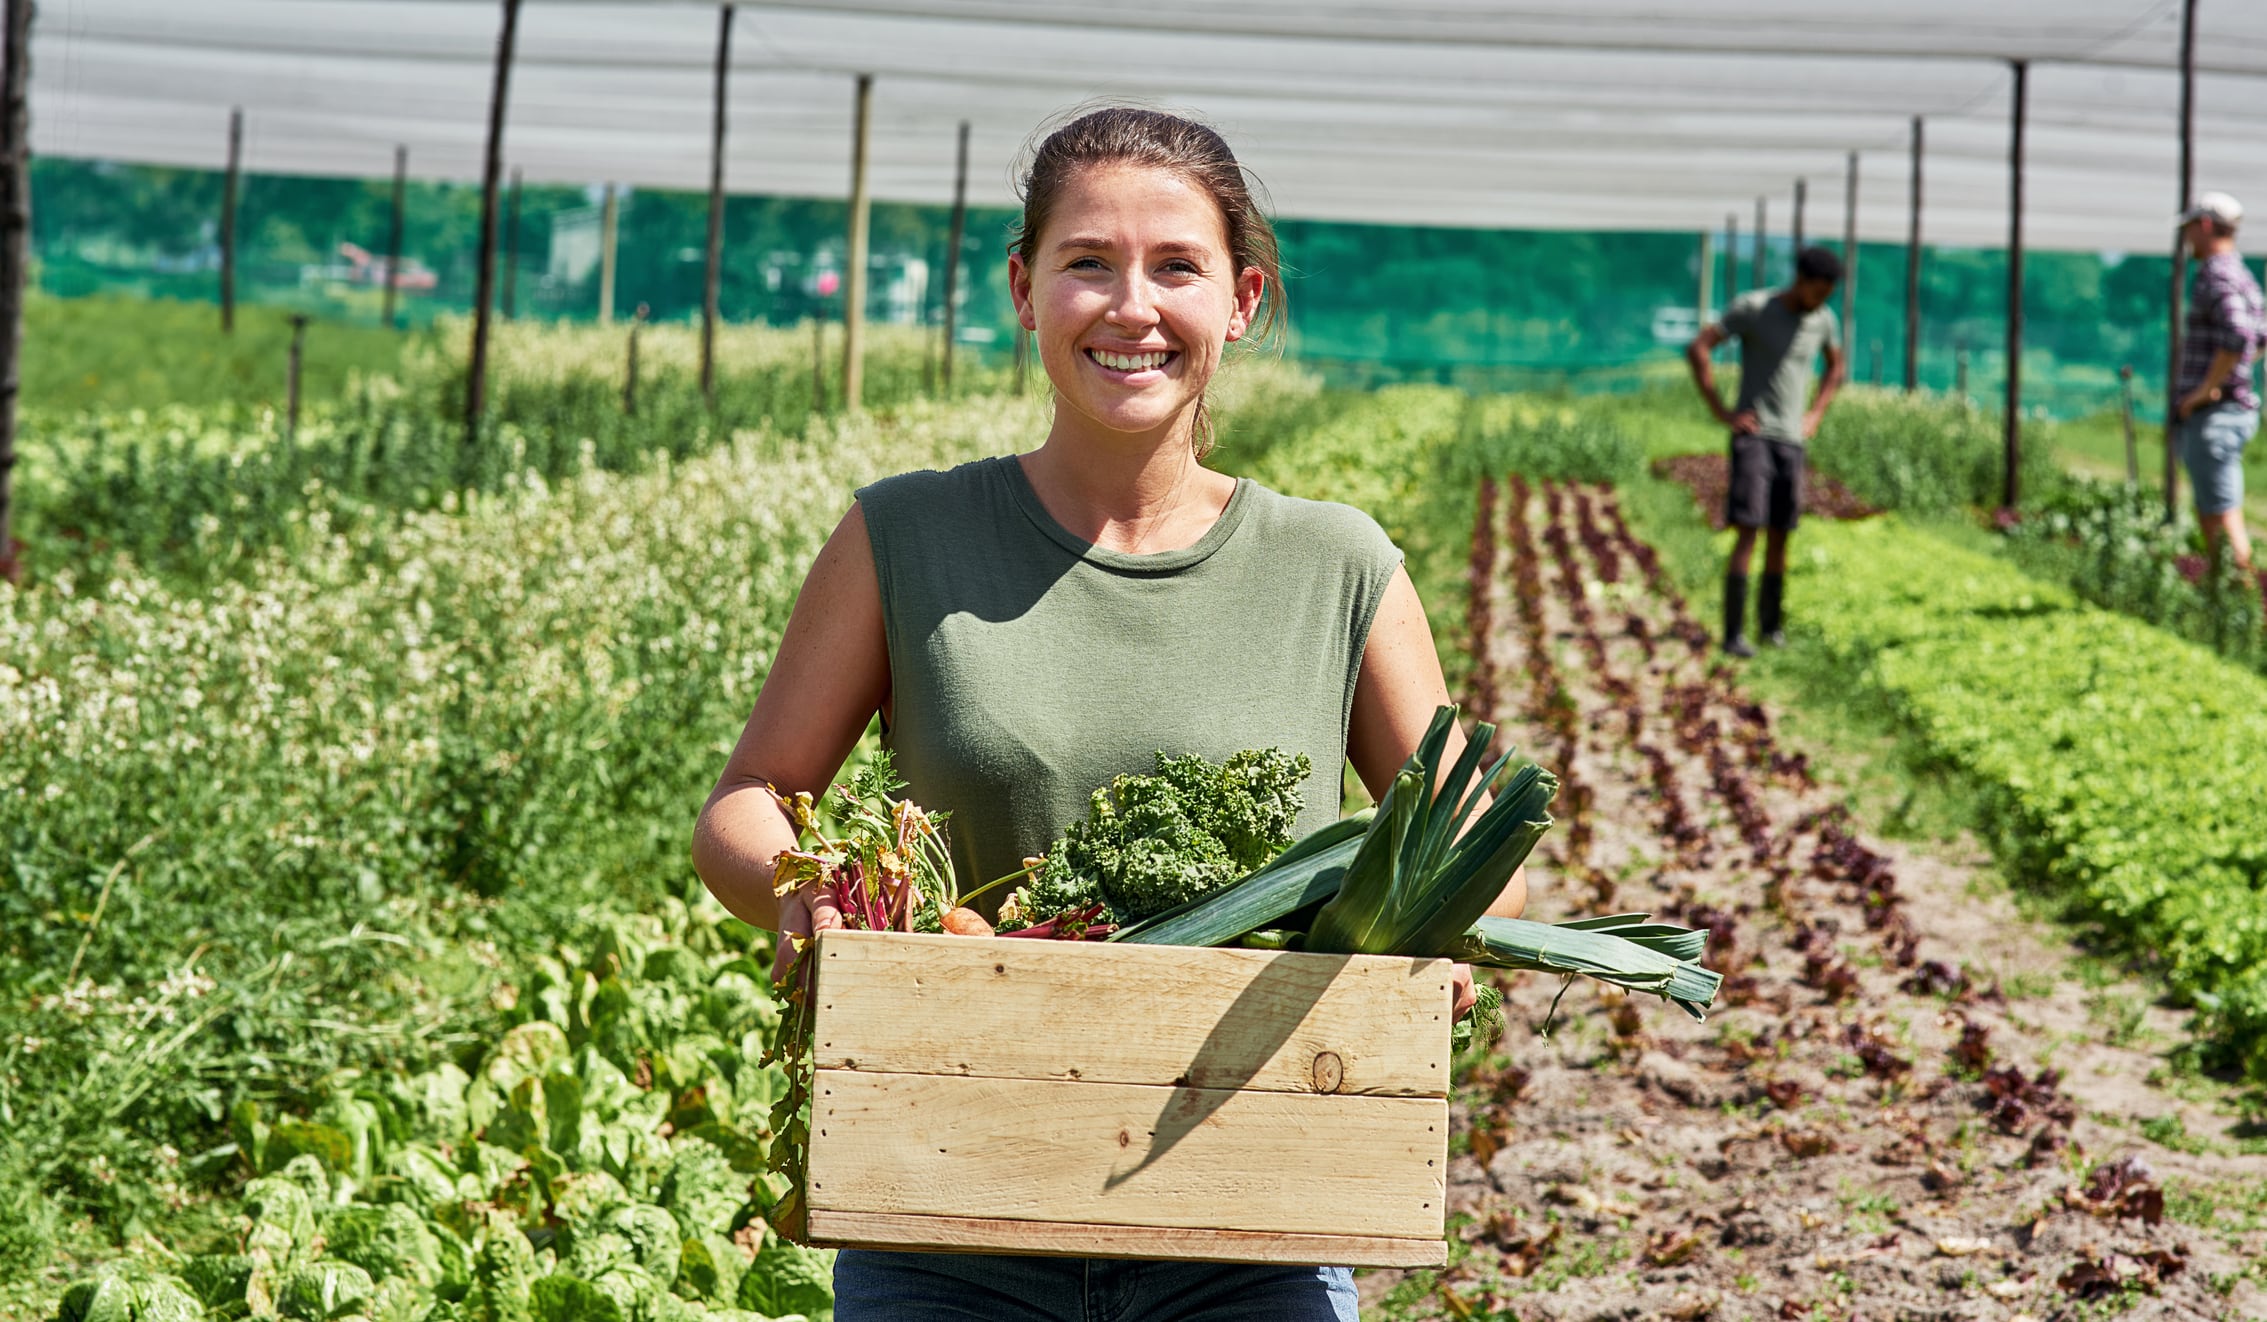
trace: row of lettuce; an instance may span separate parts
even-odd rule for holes
[[[2267,576],[2253,581],[2226,559],[2207,561],[2195,519],[2187,508],[2167,520],[2157,492],[2065,472],[2056,457],[2057,425],[2032,422],[2026,428],[2018,475],[2023,504],[2012,519],[1998,519],[2007,532],[2006,553],[2033,574],[2063,584],[2091,603],[2143,620],[2267,674],[2267,629],[2263,629],[2262,592]],[[1997,508],[2004,494],[2004,443],[1998,418],[1945,399],[1861,391],[1844,397],[1812,446],[1814,462],[1877,506],[1925,518],[1964,518]]]
[[[2047,883],[2118,947],[2158,965],[2172,990],[2195,1006],[2215,1057],[2267,1082],[2267,799],[2258,782],[2257,751],[2267,745],[2267,678],[2129,616],[2097,608],[2011,564],[1887,519],[1810,531],[1798,567],[1822,586],[1806,594],[1799,627],[1822,644],[1841,671],[1890,704],[1926,754],[1974,784],[2003,865]]]
[[[231,1108],[228,1147],[255,1175],[232,1201],[231,1229],[220,1244],[189,1254],[165,1245],[111,1263],[65,1290],[57,1315],[65,1322],[170,1322],[276,1316],[303,1322],[696,1322],[803,1322],[831,1315],[831,1254],[788,1244],[763,1226],[771,1110],[786,1091],[783,1073],[764,1059],[779,1018],[766,967],[743,952],[747,931],[710,908],[664,903],[645,916],[594,915],[587,944],[530,961],[520,982],[498,985],[500,1035],[465,1069],[450,1061],[416,1074],[343,1072],[326,1081],[327,1093],[298,1116],[270,1118],[251,1100]]]

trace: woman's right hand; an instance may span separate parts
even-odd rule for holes
[[[797,938],[807,950],[818,932],[843,928],[845,924],[840,911],[831,898],[812,899],[814,887],[798,888],[780,901],[778,937],[773,975],[776,982],[784,982],[798,957]]]

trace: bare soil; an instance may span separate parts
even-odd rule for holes
[[[1534,918],[1645,910],[1712,930],[1709,964],[1728,976],[1718,1008],[1699,1024],[1666,1003],[1581,983],[1567,992],[1549,1037],[1541,1036],[1558,983],[1532,974],[1506,981],[1509,1030],[1495,1057],[1472,1068],[1456,1104],[1450,1184],[1456,1254],[1445,1272],[1365,1275],[1366,1316],[1509,1319],[2014,1319],[2267,1317],[2267,1162],[2220,1086],[2170,1067],[2185,1017],[2075,953],[2067,933],[2027,919],[1972,844],[1918,849],[1875,839],[1747,695],[1605,488],[1514,486],[1485,499],[1474,559],[1475,697],[1535,758],[1563,772],[1558,824],[1529,868]]]

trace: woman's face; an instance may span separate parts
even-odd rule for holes
[[[1108,164],[1077,171],[1060,193],[1030,262],[1011,254],[1011,286],[1022,325],[1031,332],[1062,406],[1115,433],[1153,433],[1170,427],[1199,401],[1228,343],[1243,337],[1260,302],[1264,277],[1254,268],[1234,269],[1222,212],[1206,192],[1170,170]]]

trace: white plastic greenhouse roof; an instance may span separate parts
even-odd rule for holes
[[[1123,7],[1090,0],[807,0],[736,5],[726,181],[734,192],[841,197],[847,191],[853,75],[874,75],[872,190],[882,200],[949,201],[956,122],[972,121],[971,201],[1010,205],[1012,162],[1037,124],[1093,98],[1128,98],[1195,112],[1224,130],[1286,217],[1502,227],[1699,230],[1736,213],[1746,231],[1757,195],[1769,195],[1772,232],[1785,233],[1793,179],[1809,179],[1808,233],[1840,235],[1846,152],[1862,152],[1860,233],[1896,241],[1905,236],[1909,117],[1927,116],[1926,229],[1931,242],[1997,245],[2005,241],[2011,58],[2030,59],[2027,240],[2039,247],[2157,251],[2168,246],[2176,191],[2180,0],[1366,0],[1153,0]],[[218,167],[230,106],[243,106],[248,171],[381,177],[402,143],[417,177],[477,179],[501,6],[496,0],[41,0],[33,43],[33,149],[59,156]],[[706,188],[717,13],[714,0],[524,0],[505,153],[530,181]],[[2198,0],[2196,187],[2231,191],[2267,216],[2267,0]]]

